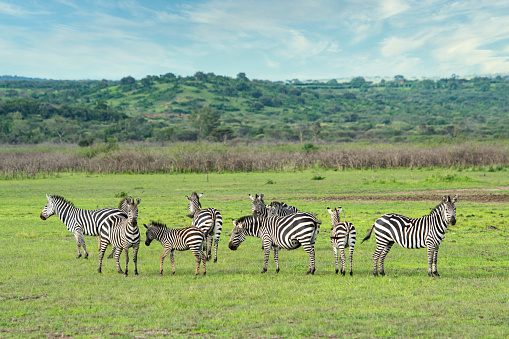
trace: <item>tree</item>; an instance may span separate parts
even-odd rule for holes
[[[128,85],[133,84],[137,81],[131,76],[126,76],[128,77],[125,77],[120,80],[120,84],[123,85]]]
[[[194,128],[198,130],[199,134],[199,137],[206,137],[210,135],[212,131],[220,125],[220,114],[215,108],[209,107],[203,107],[194,110],[189,117],[189,121]]]
[[[247,81],[249,81],[249,79],[247,78],[245,73],[243,72],[239,73],[238,72],[237,79]]]

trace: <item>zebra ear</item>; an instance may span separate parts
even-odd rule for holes
[[[234,219],[232,219],[232,223],[233,223],[235,227],[236,225],[236,220]]]
[[[340,206],[337,208],[338,214],[342,212],[342,207]]]
[[[443,202],[445,203],[446,202],[450,201],[450,197],[443,196],[442,201]]]
[[[191,201],[191,198],[190,197],[186,195],[186,199],[190,201]]]
[[[140,205],[139,204],[141,200],[142,199],[138,198],[136,200],[136,205]]]
[[[327,207],[328,212],[332,215],[334,212],[329,208],[331,207]]]
[[[453,198],[452,203],[455,203],[458,199],[459,195],[457,193],[456,196]]]
[[[51,198],[51,196],[50,195],[46,194],[46,196],[48,200],[49,202]]]
[[[148,227],[145,223],[144,225],[143,223],[144,227],[148,229]]]
[[[249,195],[250,199],[254,201],[255,200],[255,196],[254,198],[250,193]]]
[[[199,197],[197,198],[201,198],[202,197],[204,193],[203,192],[197,196]]]
[[[262,200],[264,196],[263,192],[260,196],[260,197]]]

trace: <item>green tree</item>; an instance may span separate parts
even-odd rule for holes
[[[189,117],[190,124],[196,129],[198,130],[199,136],[201,138],[209,136],[214,129],[220,126],[220,114],[215,108],[211,107],[203,107],[194,110]]]

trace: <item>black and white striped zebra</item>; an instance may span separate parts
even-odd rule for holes
[[[127,214],[129,210],[129,205],[128,201],[132,201],[133,198],[130,196],[126,197],[124,197],[120,202],[118,208],[119,209],[123,211]],[[114,258],[115,251],[116,251],[115,247],[113,247],[111,252],[108,256],[108,259]],[[99,239],[99,251],[100,249],[100,236]]]
[[[444,196],[441,203],[434,208],[428,215],[418,218],[411,218],[401,215],[392,213],[383,215],[376,220],[363,242],[369,239],[374,228],[375,231],[376,241],[376,249],[373,255],[373,275],[378,276],[377,267],[378,261],[380,261],[380,275],[385,275],[384,266],[384,259],[394,243],[396,243],[405,248],[415,249],[427,247],[428,261],[428,276],[439,276],[437,269],[437,259],[439,247],[445,236],[449,224],[455,225],[456,221],[456,209],[455,204],[458,199],[458,194],[451,200],[450,196]]]
[[[117,208],[109,207],[93,210],[88,210],[76,208],[73,203],[58,195],[46,195],[48,201],[40,215],[41,220],[45,220],[55,213],[66,226],[68,230],[74,234],[78,251],[77,259],[82,256],[81,249],[83,247],[84,257],[86,260],[88,256],[85,242],[84,235],[99,236],[101,227],[106,223],[117,217],[127,218],[127,213]]]
[[[199,228],[207,237],[204,243],[204,247],[208,261],[211,259],[212,242],[214,242],[214,262],[217,262],[217,253],[219,240],[222,230],[222,225],[223,221],[220,212],[214,208],[210,208],[202,209],[199,199],[202,197],[203,193],[199,194],[193,192],[190,197],[186,196],[188,202],[189,212],[188,217],[193,218],[192,226]],[[207,249],[207,243],[209,243],[208,252]]]
[[[299,213],[280,217],[275,217],[247,216],[239,218],[237,221],[233,220],[235,226],[233,230],[229,243],[230,250],[236,250],[245,239],[247,235],[257,236],[261,238],[264,252],[264,265],[262,273],[266,273],[271,247],[274,252],[274,258],[276,265],[276,273],[279,272],[278,251],[282,249],[292,250],[302,246],[309,256],[309,262],[307,274],[314,274],[315,270],[315,255],[314,246],[319,230],[320,225],[316,220],[305,213]]]
[[[257,194],[253,197],[250,193],[249,196],[252,201],[252,209],[253,215],[257,215],[265,217],[270,216],[280,216],[287,215],[295,213],[299,213],[298,209],[293,206],[290,206],[283,202],[273,202],[269,205],[265,205],[263,200],[264,194],[259,195]]]
[[[330,234],[331,243],[335,259],[336,269],[336,275],[339,271],[338,262],[338,248],[340,252],[341,273],[344,277],[346,264],[345,251],[345,247],[349,247],[350,276],[353,274],[353,254],[356,241],[356,231],[354,226],[351,222],[345,221],[341,222],[340,217],[342,210],[341,205],[333,210],[328,207],[326,208],[331,215],[331,236]]]
[[[140,202],[140,198],[137,198],[135,202],[128,198],[127,200],[128,208],[128,217],[116,221],[102,227],[100,236],[101,244],[99,259],[98,273],[101,273],[102,262],[106,248],[110,243],[115,249],[115,254],[114,256],[118,274],[119,273],[124,273],[124,276],[128,276],[128,265],[129,259],[128,252],[129,248],[133,248],[134,273],[138,277],[137,262],[137,255],[140,243],[140,232],[137,225],[138,213],[138,206]],[[120,267],[119,258],[123,250],[125,253],[125,271],[123,272]]]
[[[203,275],[206,275],[206,258],[202,248],[206,238],[203,232],[198,228],[193,226],[184,228],[174,229],[167,228],[166,225],[152,221],[148,226],[144,224],[145,228],[147,228],[145,245],[149,246],[152,241],[155,240],[159,241],[162,245],[164,250],[160,262],[160,275],[163,275],[163,263],[166,256],[170,253],[170,256],[172,268],[172,274],[175,274],[174,257],[174,250],[180,251],[191,250],[197,261],[197,266],[195,271],[195,275],[198,275],[201,261],[203,261]]]

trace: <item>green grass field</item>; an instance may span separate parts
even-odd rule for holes
[[[57,336],[84,337],[271,337],[475,337],[501,338],[509,336],[509,177],[507,169],[499,171],[472,171],[434,168],[413,170],[343,171],[309,170],[300,172],[266,173],[150,175],[103,175],[67,173],[35,179],[0,181],[2,200],[0,212],[0,337],[44,338]],[[133,276],[132,253],[129,277],[117,274],[113,260],[103,260],[103,274],[97,274],[98,257],[96,237],[86,237],[89,259],[76,259],[75,238],[55,215],[44,222],[38,217],[47,200],[44,194],[60,194],[79,207],[90,209],[117,205],[124,193],[141,198],[139,209],[139,226],[154,219],[175,228],[189,225],[186,196],[194,191],[205,193],[201,200],[203,207],[215,207],[221,211],[224,221],[217,263],[207,262],[207,276],[194,276],[195,261],[190,251],[175,253],[176,274],[172,277],[169,257],[165,262],[165,275],[159,277],[159,261],[163,246],[156,242],[147,248],[142,242],[138,259],[139,277]],[[266,274],[259,274],[264,263],[260,240],[250,237],[235,251],[230,251],[227,245],[233,226],[230,220],[251,213],[251,202],[247,194],[265,194],[265,203],[278,200],[315,214],[323,222],[316,246],[316,274],[307,276],[308,255],[301,249],[280,252],[279,258],[281,271],[276,275],[272,256]],[[428,278],[426,250],[407,250],[394,246],[386,260],[386,277],[372,277],[372,256],[375,246],[374,236],[366,243],[360,243],[375,220],[383,213],[395,212],[416,218],[428,213],[439,201],[443,194],[459,195],[457,206],[457,224],[450,228],[440,248],[438,263],[440,278]],[[329,238],[330,220],[326,207],[343,206],[342,220],[353,221],[358,233],[352,278],[334,274],[335,266]]]

